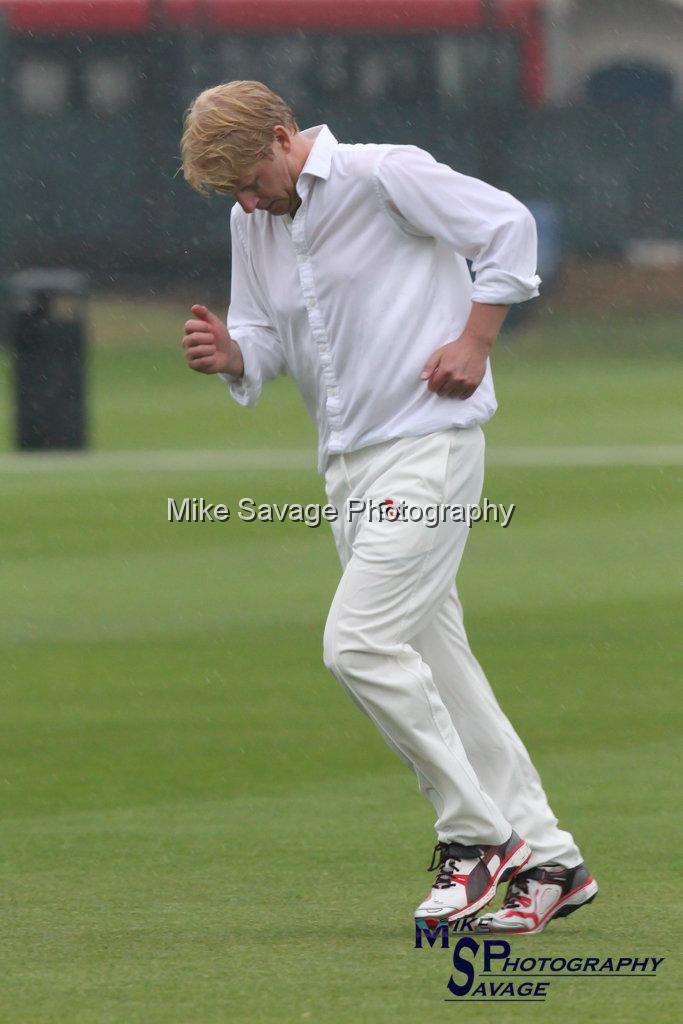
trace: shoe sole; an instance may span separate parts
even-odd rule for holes
[[[484,928],[480,929],[480,934],[514,934],[529,935],[541,933],[553,919],[566,917],[593,902],[598,892],[598,885],[593,878],[589,878],[583,885],[567,894],[555,907],[548,910],[537,926],[531,929],[519,928]]]
[[[519,844],[500,865],[496,874],[482,895],[470,904],[460,910],[446,914],[440,917],[432,915],[415,917],[416,923],[422,927],[433,928],[438,925],[445,922],[449,924],[474,915],[494,899],[498,885],[510,880],[521,870],[531,857],[531,849],[523,839]]]

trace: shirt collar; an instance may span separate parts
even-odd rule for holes
[[[325,179],[329,179],[332,156],[334,151],[338,147],[338,142],[327,126],[324,124],[303,130],[301,133],[303,137],[315,140],[307,159],[299,176],[306,174]]]

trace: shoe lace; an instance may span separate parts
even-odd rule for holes
[[[557,875],[566,875],[567,871],[560,866],[553,863],[536,867],[519,874],[510,882],[502,907],[506,909],[515,909],[529,905],[530,901],[529,892],[529,884],[530,880],[553,883],[561,886],[562,878]],[[547,877],[552,868],[554,877]]]
[[[481,849],[476,846],[467,846],[462,844],[438,842],[434,849],[428,871],[438,870],[438,874],[432,887],[437,889],[448,888],[453,884],[452,876],[457,870],[460,860],[481,857]]]
[[[502,909],[515,909],[523,907],[523,903],[520,897],[528,897],[528,892],[529,878],[525,876],[518,876],[509,885],[504,901],[502,905]]]

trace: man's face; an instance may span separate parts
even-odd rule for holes
[[[242,175],[234,192],[235,199],[246,213],[251,213],[255,210],[263,210],[274,216],[280,216],[294,213],[301,201],[296,191],[296,179],[293,162],[290,157],[288,148],[276,139],[272,148],[272,158],[261,161]]]

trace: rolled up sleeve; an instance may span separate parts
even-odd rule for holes
[[[228,374],[218,374],[227,383],[232,397],[242,406],[254,406],[259,399],[264,382],[287,372],[282,346],[272,322],[267,313],[254,276],[249,270],[246,244],[234,212],[231,218],[232,266],[231,277],[231,294],[227,323],[230,335],[239,344],[244,364],[244,375],[238,378]]]
[[[414,146],[397,146],[389,150],[378,163],[375,174],[381,198],[394,218],[404,221],[408,229],[437,239],[471,262],[475,277],[472,298],[475,302],[506,305],[525,301],[538,295],[540,279],[536,273],[537,253],[536,224],[528,209],[511,195],[475,178],[464,175],[437,161],[428,153]]]

